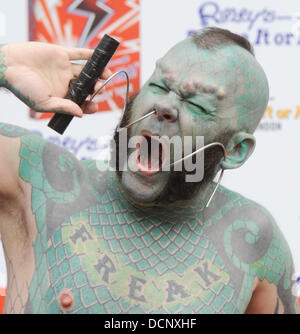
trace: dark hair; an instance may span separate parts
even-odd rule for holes
[[[199,48],[204,49],[210,49],[215,48],[221,45],[226,45],[235,44],[245,49],[254,56],[254,51],[252,46],[250,42],[245,38],[237,34],[233,33],[228,30],[223,29],[215,27],[210,27],[202,29],[198,32],[192,34],[193,41]]]

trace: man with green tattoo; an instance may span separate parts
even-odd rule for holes
[[[269,96],[267,78],[255,58],[250,44],[241,37],[221,29],[208,28],[180,42],[156,63],[155,71],[136,96],[132,98],[121,121],[121,128],[128,126],[128,141],[136,135],[150,141],[157,140],[159,148],[150,163],[147,159],[154,152],[142,153],[140,146],[128,149],[136,170],[120,168],[130,160],[119,157],[122,132],[116,131],[112,150],[115,154],[117,170],[99,169],[100,163],[95,161],[78,161],[72,154],[24,129],[0,122],[0,227],[8,270],[8,283],[5,309],[6,313],[200,313],[299,313],[296,298],[292,293],[293,262],[288,245],[271,215],[260,205],[220,185],[209,206],[205,207],[216,186],[213,180],[219,170],[239,168],[253,152],[255,144],[254,132],[266,108]],[[67,113],[81,117],[83,109],[90,113],[97,111],[94,103],[81,108],[64,98],[69,81],[81,71],[82,66],[71,64],[70,60],[90,58],[92,51],[84,49],[71,49],[39,43],[5,45],[1,51],[1,85],[7,88],[28,105],[38,111]],[[192,137],[194,149],[196,137],[203,136],[205,145],[216,142],[224,145],[227,155],[223,157],[220,146],[207,147],[204,154],[204,179],[187,183],[188,170],[177,171],[173,165],[170,171],[162,170],[165,160],[164,155],[170,152],[170,164],[175,163],[173,151],[167,152],[159,137]],[[110,75],[107,69],[102,76],[104,80]]]

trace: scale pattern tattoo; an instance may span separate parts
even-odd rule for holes
[[[5,72],[7,69],[7,67],[5,63],[5,56],[0,47],[0,87],[4,87],[8,89],[9,90],[22,101],[28,106],[32,108],[36,111],[38,112],[42,112],[43,111],[30,97],[25,95],[18,89],[13,85],[8,82],[5,76]]]
[[[32,211],[35,216],[38,234],[34,243],[35,271],[29,289],[29,297],[23,311],[27,313],[62,313],[57,297],[64,290],[71,289],[75,302],[70,313],[243,313],[251,298],[254,280],[256,276],[278,286],[278,295],[281,300],[291,300],[291,284],[292,266],[290,254],[285,241],[272,218],[262,207],[221,186],[211,206],[201,213],[194,207],[179,207],[172,211],[157,210],[141,211],[133,207],[125,198],[110,172],[99,172],[95,161],[79,161],[68,152],[20,128],[0,123],[0,134],[10,137],[21,137],[19,176],[32,185]],[[284,312],[294,313],[296,305],[290,305]],[[6,304],[6,312],[14,313],[13,305],[9,308]]]

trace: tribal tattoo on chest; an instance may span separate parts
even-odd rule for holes
[[[17,269],[8,257],[9,272],[7,297],[5,309],[7,313],[140,313],[244,313],[251,298],[255,277],[276,285],[280,301],[291,300],[291,290],[292,262],[284,240],[271,216],[263,208],[239,195],[221,187],[210,207],[201,212],[195,207],[179,207],[171,211],[161,210],[140,210],[130,204],[124,196],[111,172],[99,172],[95,161],[79,161],[68,152],[22,129],[1,123],[0,134],[10,137],[21,137],[19,174],[21,179],[31,185],[31,207],[37,230],[33,246],[34,258],[34,269],[31,281],[25,284],[16,279]],[[62,302],[61,295],[69,296],[70,304]],[[294,312],[295,305],[290,304],[284,312]],[[22,298],[21,287],[28,290],[27,298]]]

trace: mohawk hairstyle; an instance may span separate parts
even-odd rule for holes
[[[249,41],[245,38],[237,34],[233,33],[228,30],[223,29],[215,27],[210,27],[202,29],[198,32],[192,34],[192,38],[194,42],[199,48],[204,49],[211,49],[216,48],[221,45],[226,45],[235,44],[245,49],[254,56],[255,56],[254,52],[253,47]]]

